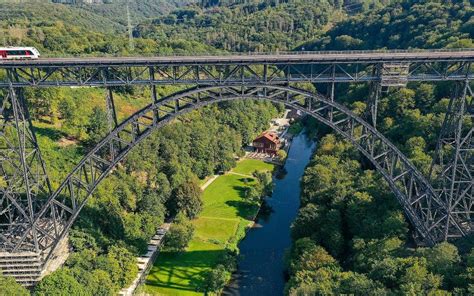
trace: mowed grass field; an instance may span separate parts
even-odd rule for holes
[[[173,252],[163,252],[159,254],[158,258],[148,276],[146,281],[145,292],[154,295],[203,295],[196,290],[204,284],[206,273],[215,266],[227,246],[235,246],[244,234],[245,227],[249,225],[258,211],[258,206],[246,202],[243,197],[244,187],[251,186],[255,179],[241,175],[251,175],[255,170],[262,171],[273,171],[274,165],[257,160],[245,160],[239,161],[232,171],[215,179],[203,192],[204,207],[199,217],[193,221],[195,228],[195,234],[186,251],[181,253]]]

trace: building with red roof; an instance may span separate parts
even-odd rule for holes
[[[253,148],[254,146],[256,152],[260,153],[264,153],[271,154],[275,155],[280,148],[281,144],[280,138],[274,133],[270,132],[265,132],[260,135],[254,140],[253,141]]]

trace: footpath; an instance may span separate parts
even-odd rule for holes
[[[158,256],[161,244],[166,233],[169,229],[171,224],[170,222],[161,225],[158,229],[156,233],[149,242],[147,252],[144,256],[137,257],[137,263],[139,271],[136,277],[130,286],[121,290],[118,295],[123,296],[132,296],[137,287],[143,282],[152,266],[157,256]]]

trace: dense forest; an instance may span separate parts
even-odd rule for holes
[[[473,47],[474,29],[474,9],[471,1],[436,1],[418,0],[416,1],[397,1],[392,5],[380,10],[369,11],[342,21],[328,31],[325,35],[300,45],[298,49],[313,50],[381,49],[379,48],[396,49],[423,48],[466,48]]]
[[[188,39],[211,45],[216,48],[231,51],[265,51],[288,50],[300,43],[321,33],[330,20],[336,19],[342,15],[327,1],[307,1],[297,0],[275,5],[266,1],[255,1],[230,7],[224,6],[215,6],[209,9],[204,9],[198,6],[191,6],[174,11],[169,14],[138,26],[135,33],[138,37],[151,38],[159,43],[171,38]]]
[[[474,241],[472,237],[452,244],[443,243],[431,248],[414,248],[413,232],[395,198],[384,181],[352,145],[321,126],[317,126],[320,135],[324,135],[318,145],[318,150],[306,170],[302,182],[301,208],[292,228],[294,244],[287,257],[290,279],[286,287],[289,295],[321,295],[344,294],[367,295],[426,295],[439,294],[472,295],[474,291]],[[398,48],[472,47],[474,8],[466,1],[402,1],[378,11],[356,16],[337,24],[321,39],[301,45],[300,49],[324,50]],[[397,145],[424,174],[428,175],[440,129],[453,87],[451,83],[440,84],[414,83],[403,89],[392,89],[385,93],[380,101],[379,128],[391,141]],[[368,88],[359,86],[341,87],[338,91],[340,100],[352,108],[354,112],[361,114],[366,105],[360,100],[368,95]]]
[[[55,4],[36,1],[18,4],[8,1],[0,3],[0,41],[6,45],[29,45],[37,47],[44,56],[152,55],[263,51],[403,48],[473,47],[474,29],[474,9],[468,0],[430,1],[425,0],[375,1],[290,0],[286,1],[204,1],[186,5],[188,1],[131,1],[130,11],[135,20],[133,32],[135,49],[128,48],[126,13],[122,2],[92,6]],[[434,248],[413,248],[412,231],[395,199],[384,182],[352,146],[310,120],[306,128],[316,130],[321,138],[317,151],[302,180],[302,208],[292,228],[294,243],[287,257],[289,278],[287,293],[292,295],[371,294],[406,294],[417,295],[450,291],[459,295],[474,294],[474,255],[468,240],[455,245],[444,243]],[[205,108],[182,117],[153,135],[133,151],[123,163],[100,186],[79,217],[70,234],[70,243],[74,251],[63,268],[44,278],[32,293],[36,295],[115,295],[119,289],[129,284],[137,271],[134,257],[146,248],[146,243],[166,217],[181,212],[183,233],[190,234],[186,221],[200,210],[200,191],[196,189],[198,180],[215,173],[225,171],[235,165],[235,156],[241,155],[243,146],[266,127],[271,118],[282,111],[282,107],[263,102],[239,101]],[[107,133],[104,92],[95,88],[59,89],[28,89],[26,93],[39,142],[52,182],[55,187],[88,150]],[[452,85],[423,83],[385,92],[380,103],[379,127],[424,173],[428,171]],[[123,119],[149,103],[150,90],[145,88],[116,88],[115,92],[119,118]],[[364,112],[368,87],[363,85],[337,86],[337,98],[356,112]],[[0,276],[0,289],[10,295],[27,295],[28,291],[18,286],[10,279]],[[179,87],[159,87],[159,95],[163,96],[178,91]]]

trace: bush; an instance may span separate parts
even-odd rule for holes
[[[286,159],[287,157],[287,152],[285,150],[281,149],[277,152],[277,154],[278,158],[282,161]]]

